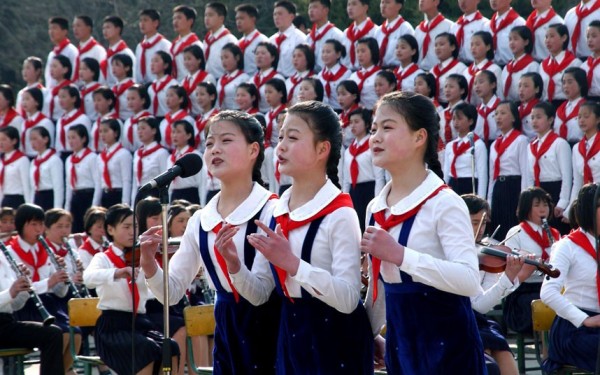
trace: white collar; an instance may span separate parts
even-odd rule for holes
[[[18,243],[22,249],[26,252],[31,252],[33,249],[33,252],[36,252],[38,248],[38,244],[37,242],[34,244],[30,244],[27,242],[19,235],[17,238],[18,242]]]
[[[300,207],[297,208],[290,212],[289,205],[289,201],[292,189],[286,190],[276,204],[274,209],[273,216],[277,217],[285,214],[289,214],[290,219],[294,221],[303,221],[313,216],[332,202],[341,192],[328,178],[326,182],[317,193],[315,197]]]

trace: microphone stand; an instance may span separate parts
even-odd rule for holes
[[[600,272],[600,255],[598,251],[600,250],[600,239],[598,236],[599,234],[597,228],[597,211],[599,207],[598,204],[598,200],[600,197],[600,184],[596,184],[596,189],[594,194],[593,213],[592,217],[593,219],[593,225],[595,244],[596,256],[597,268],[597,272]],[[600,334],[599,337],[599,342],[597,354],[596,358],[595,375],[600,375]]]
[[[162,372],[166,375],[170,375],[172,370],[172,358],[170,341],[169,312],[169,282],[168,251],[165,250],[168,248],[168,225],[167,220],[169,200],[169,194],[168,190],[169,184],[168,184],[159,188],[159,197],[162,209],[162,213],[161,218],[163,231],[162,232],[162,249],[164,249],[162,253],[163,277],[163,319],[164,327],[163,334],[162,359]]]

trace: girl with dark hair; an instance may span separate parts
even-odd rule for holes
[[[358,86],[358,90],[360,94],[360,102],[363,107],[372,110],[373,107],[378,98],[375,92],[375,84],[376,74],[382,69],[379,65],[379,48],[376,39],[371,37],[360,39],[356,44],[356,54],[360,69],[352,74],[349,79],[355,81]]]
[[[172,130],[173,150],[167,162],[167,168],[171,168],[179,158],[189,153],[195,153],[199,155],[195,142],[194,126],[190,123],[184,120],[177,120],[172,126]],[[184,178],[178,177],[173,180],[170,186],[170,202],[179,199],[185,199],[191,203],[200,204],[199,193],[199,189],[201,182],[201,175],[198,173],[192,176]]]
[[[70,146],[73,152],[66,160],[65,164],[66,176],[66,186],[65,209],[71,212],[73,219],[73,233],[79,233],[83,231],[83,217],[87,209],[93,205],[95,206],[100,204],[102,191],[101,186],[101,177],[98,171],[98,157],[89,147],[89,138],[87,130],[83,125],[75,125],[69,129],[67,137]]]
[[[461,74],[467,69],[466,65],[458,60],[459,47],[456,40],[456,37],[452,34],[444,32],[435,37],[435,53],[439,62],[430,69],[436,80],[437,90],[437,98],[439,102],[444,104],[448,102],[444,92],[445,82],[448,76],[452,74]]]
[[[262,128],[258,121],[246,113],[235,111],[222,111],[208,123],[207,146],[204,158],[208,171],[222,181],[222,190],[189,220],[179,249],[170,260],[169,303],[176,303],[181,299],[201,267],[206,270],[211,288],[217,291],[215,314],[216,323],[214,357],[214,372],[219,373],[236,373],[251,368],[262,374],[270,374],[274,372],[279,309],[275,298],[268,302],[269,296],[254,306],[246,299],[240,286],[234,286],[233,278],[238,275],[253,272],[260,263],[247,237],[257,231],[257,222],[269,222],[275,201],[271,193],[262,186],[260,168],[264,158],[264,141]],[[155,260],[155,253],[161,238],[160,228],[152,228],[141,236],[142,247],[140,264],[146,275],[147,284],[161,302],[163,298],[162,272]],[[233,253],[237,261],[238,271],[224,264],[222,255]],[[238,251],[244,262],[240,266]]]
[[[195,143],[200,152],[203,153],[205,149],[205,129],[207,124],[210,119],[219,112],[217,105],[217,90],[215,85],[209,82],[201,82],[196,89],[194,96],[196,97],[197,105],[200,110],[199,114],[196,117],[195,123],[196,131]]]
[[[178,81],[174,79],[172,75],[173,61],[169,53],[162,51],[157,51],[151,60],[151,72],[157,77],[148,87],[148,94],[150,98],[150,106],[149,110],[153,116],[160,117],[164,117],[169,110],[166,101],[167,89],[171,86],[178,85]]]
[[[56,55],[50,63],[50,75],[57,84],[50,88],[49,97],[50,102],[49,105],[49,118],[55,121],[62,117],[65,112],[59,102],[59,93],[62,88],[72,84],[70,80],[72,69],[70,59],[62,55]]]
[[[60,154],[63,161],[73,152],[67,138],[67,134],[70,128],[77,125],[82,125],[86,130],[88,134],[91,128],[91,121],[80,108],[81,102],[78,89],[72,85],[62,87],[59,91],[59,104],[64,113],[58,120],[56,124],[56,135],[55,148]]]
[[[551,218],[548,218],[549,223],[563,234],[567,234],[570,229],[562,220],[569,203],[573,179],[572,160],[571,149],[568,143],[557,135],[552,129],[556,112],[550,102],[540,102],[534,106],[531,116],[533,129],[538,136],[531,141],[527,149],[528,161],[527,186],[534,186],[543,188],[551,197],[555,205]]]
[[[437,99],[437,93],[438,91],[435,77],[432,73],[424,72],[419,74],[415,77],[414,86],[414,92],[422,95],[429,98],[438,112],[444,109],[440,104]]]
[[[270,108],[265,117],[266,122],[265,137],[265,157],[263,165],[263,175],[271,191],[276,192],[276,186],[275,173],[273,161],[273,151],[278,142],[279,136],[279,131],[278,116],[286,109],[287,103],[287,95],[285,81],[275,78],[265,82],[264,94],[265,100]]]
[[[464,102],[456,105],[452,112],[452,125],[457,134],[456,138],[446,145],[445,152],[443,169],[445,182],[458,194],[461,195],[470,193],[475,194],[484,199],[486,197],[488,178],[488,165],[487,167],[488,155],[486,145],[480,137],[472,133],[475,127],[478,117],[477,109],[472,105]],[[474,164],[475,170],[472,170],[472,165],[474,157]],[[472,176],[475,178],[475,185],[473,186]]]
[[[491,207],[491,228],[495,229],[500,226],[497,232],[497,239],[503,239],[510,228],[518,223],[515,213],[517,207],[519,193],[527,188],[527,150],[528,140],[521,132],[521,125],[517,106],[514,102],[504,101],[496,107],[495,116],[497,128],[500,134],[490,147],[488,201]]]
[[[522,131],[531,141],[536,135],[532,125],[532,111],[534,106],[538,104],[543,93],[543,82],[541,76],[536,72],[530,72],[522,75],[519,81],[519,99],[520,103],[518,109],[522,124]]]
[[[203,82],[214,84],[216,84],[216,79],[206,71],[206,64],[204,54],[202,48],[198,45],[192,45],[185,48],[183,52],[184,56],[184,65],[188,72],[181,82],[182,87],[184,88],[189,98],[190,102],[188,109],[192,114],[192,117],[202,113],[197,101],[196,90],[199,84]]]
[[[111,70],[116,81],[116,83],[111,88],[115,96],[114,107],[117,118],[124,120],[132,116],[133,114],[127,107],[126,91],[136,83],[132,77],[133,75],[134,63],[131,57],[126,54],[117,54],[113,56],[111,63]]]
[[[578,124],[578,116],[581,105],[585,102],[585,98],[588,92],[587,79],[585,72],[581,69],[576,67],[572,67],[565,70],[562,76],[562,88],[567,100],[561,104],[557,109],[556,114],[556,118],[554,124],[554,130],[562,138],[566,139],[572,147],[583,138],[583,133]]]
[[[121,374],[133,373],[144,374],[151,374],[162,358],[162,344],[164,343],[162,335],[154,330],[153,324],[146,315],[146,301],[151,297],[146,285],[144,272],[136,268],[134,272],[125,261],[125,254],[134,244],[133,212],[125,203],[112,206],[106,213],[105,224],[106,235],[111,242],[106,251],[97,253],[84,273],[84,283],[91,288],[95,288],[100,300],[98,304],[101,313],[97,323],[94,337],[99,356],[111,369]],[[173,358],[173,368],[177,369],[179,347],[174,341],[168,340]],[[135,308],[136,323],[133,334],[131,325],[132,313]],[[135,339],[136,351],[133,368],[131,346]],[[132,291],[131,279],[136,283],[135,295]]]
[[[506,235],[506,245],[512,249],[525,249],[536,257],[545,261],[549,261],[552,248],[552,243],[560,239],[560,232],[550,226],[549,229],[552,235],[552,239],[549,238],[547,233],[543,226],[543,219],[550,220],[554,206],[551,196],[544,190],[538,187],[531,187],[521,192],[516,212],[518,224],[510,229]],[[540,298],[540,292],[543,275],[534,274],[525,280],[519,288],[505,299],[504,306],[504,318],[508,328],[519,333],[532,333],[532,325],[531,302]]]
[[[312,100],[319,101],[323,101],[324,97],[324,91],[323,86],[321,82],[318,78],[314,77],[310,77],[308,78],[304,78],[300,84],[298,91],[297,102],[312,101]]]
[[[102,120],[115,119],[122,128],[122,124],[115,110],[115,104],[117,101],[114,91],[106,86],[100,86],[93,94],[95,112],[97,113],[98,117],[93,121],[90,132],[90,147],[94,152],[99,153],[106,148],[100,136],[100,129]]]
[[[315,57],[314,53],[307,44],[301,44],[296,46],[292,55],[292,61],[295,71],[293,75],[286,79],[287,101],[291,106],[297,102],[297,89],[304,78],[308,78],[314,76]]]
[[[455,106],[464,102],[467,97],[467,87],[468,85],[466,79],[461,74],[451,74],[445,78],[444,87],[440,87],[444,92],[444,96],[447,101],[447,107],[439,112],[440,122],[440,138],[444,147],[456,138],[456,130],[452,123],[452,114]]]
[[[360,94],[356,82],[349,80],[345,80],[338,85],[337,92],[338,101],[341,107],[342,111],[339,115],[343,133],[343,145],[345,149],[350,146],[354,139],[354,135],[349,126],[350,124],[349,114],[360,108]]]
[[[95,121],[98,116],[94,108],[93,93],[102,85],[98,82],[100,74],[100,66],[97,60],[92,57],[81,59],[79,71],[79,79],[83,86],[79,88],[82,101],[81,108],[90,119],[90,120]]]
[[[257,45],[255,52],[255,60],[258,71],[248,82],[254,84],[258,90],[259,94],[259,111],[264,114],[268,112],[269,106],[265,99],[264,84],[272,79],[276,78],[285,81],[285,78],[276,70],[278,65],[279,56],[279,52],[276,46],[268,42],[262,42]]]
[[[340,82],[349,79],[352,73],[348,68],[341,64],[341,59],[346,56],[346,51],[342,43],[334,39],[329,39],[323,44],[321,57],[323,65],[323,69],[319,72],[318,76],[324,88],[324,103],[329,105],[335,110],[341,110],[337,98],[337,88]]]
[[[492,143],[496,138],[498,134],[495,117],[496,108],[501,101],[497,96],[497,87],[496,75],[489,71],[483,70],[476,73],[474,85],[474,90],[482,102],[477,106],[478,118],[474,132],[488,145]]]
[[[595,219],[598,214],[598,203],[595,199],[598,184],[586,184],[578,194],[577,201],[576,220],[581,227],[557,242],[553,247],[550,262],[554,268],[562,270],[559,277],[543,281],[540,295],[544,303],[557,313],[549,334],[549,349],[548,358],[543,366],[544,371],[552,372],[565,365],[570,365],[591,372],[595,371],[596,367],[600,328],[600,319],[598,313],[599,295],[600,291],[597,284],[598,276],[595,247],[596,243],[595,235],[600,232]]]
[[[375,342],[375,361],[382,363],[384,356],[387,371],[391,373],[458,373],[485,374],[484,352],[469,299],[480,291],[479,271],[474,238],[467,209],[461,198],[444,184],[437,151],[439,132],[437,114],[431,101],[422,95],[406,92],[398,92],[384,96],[378,104],[373,126],[370,147],[373,154],[373,164],[390,172],[391,180],[367,208],[367,227],[361,242],[361,250],[370,253],[370,282],[365,303],[370,319]],[[421,361],[431,342],[444,342],[438,347],[436,357]],[[387,321],[386,340],[377,335]],[[440,308],[447,312],[440,316]],[[407,327],[421,327],[413,330]]]
[[[470,50],[473,57],[473,62],[462,73],[468,81],[468,102],[476,106],[481,103],[481,99],[476,93],[474,89],[474,83],[477,72],[484,70],[491,71],[496,77],[496,81],[500,82],[502,70],[498,65],[494,63],[494,48],[492,35],[486,31],[477,31],[471,38]]]
[[[549,52],[548,56],[542,60],[540,64],[541,68],[539,72],[542,78],[544,90],[543,91],[542,100],[551,102],[557,109],[566,99],[565,95],[562,89],[561,75],[568,67],[580,67],[581,61],[572,52],[568,50],[569,38],[569,33],[567,27],[561,23],[550,25],[547,29],[545,39],[545,44]]]
[[[168,111],[160,123],[160,129],[162,142],[160,144],[168,150],[172,150],[174,149],[172,141],[172,125],[177,121],[182,120],[194,125],[194,119],[188,110],[190,101],[184,87],[182,86],[175,85],[168,88],[166,94],[166,103]]]
[[[16,127],[8,126],[10,127],[0,128],[0,199],[2,207],[9,207],[16,209],[22,204],[29,200],[31,196],[31,187],[29,179],[29,160],[25,154],[19,150],[20,144],[19,132]]]
[[[100,205],[107,208],[119,203],[129,204],[131,195],[132,177],[131,171],[132,159],[131,153],[124,148],[120,142],[121,136],[121,125],[119,120],[115,119],[106,119],[101,122],[99,134],[102,141],[105,147],[99,155],[99,166],[98,170],[101,175],[101,182],[102,192]]]
[[[564,24],[564,20],[555,10],[552,5],[552,1],[545,1],[541,2],[531,3],[533,10],[526,19],[526,26],[532,31],[533,43],[533,47],[532,56],[538,61],[542,61],[550,54],[545,42],[546,32],[551,25],[560,24]]]
[[[419,50],[418,43],[414,37],[415,36],[409,34],[401,35],[396,46],[395,55],[400,63],[400,65],[393,70],[397,81],[397,89],[401,91],[414,91],[414,80],[417,75],[424,72],[417,64],[419,57]]]
[[[221,109],[232,109],[237,108],[235,101],[237,88],[241,83],[246,82],[251,78],[244,72],[244,57],[240,48],[235,43],[227,43],[221,51],[221,63],[225,73],[219,80],[217,87],[218,95],[218,100],[217,107]]]
[[[21,105],[24,92],[32,88],[38,88],[42,93],[44,98],[42,101],[44,107],[40,111],[47,115],[48,113],[48,91],[41,82],[43,67],[42,61],[40,58],[33,56],[28,56],[23,62],[21,73],[23,80],[27,85],[17,93],[16,102],[15,106],[18,112],[24,117],[25,115]]]
[[[49,144],[54,146],[54,140],[55,128],[54,123],[43,114],[44,99],[44,95],[41,89],[34,87],[22,92],[21,107],[25,120],[20,130],[21,150],[30,157],[34,157],[37,153],[32,147],[30,137],[31,130],[35,127],[44,127],[50,135]]]
[[[86,237],[82,244],[78,249],[78,253],[84,269],[87,269],[94,255],[104,250],[105,240],[107,240],[104,226],[106,211],[107,211],[104,207],[92,206],[86,212],[84,216],[84,230]]]
[[[122,133],[121,142],[125,148],[131,152],[136,151],[141,145],[141,144],[137,135],[137,128],[140,118],[151,116],[151,113],[147,110],[150,106],[150,99],[146,88],[142,85],[136,84],[128,89],[126,94],[127,100],[127,105],[133,116],[127,119],[124,124]]]
[[[539,72],[539,63],[535,61],[531,55],[533,47],[532,32],[525,26],[514,26],[509,33],[509,40],[508,45],[513,55],[513,59],[507,62],[503,69],[501,77],[502,89],[499,96],[504,100],[518,101],[518,83],[520,78],[524,73],[531,72]]]
[[[15,101],[14,94],[12,89],[9,85],[5,84],[0,84],[0,128],[8,126],[12,126],[18,129],[23,125],[24,119],[15,108]]]
[[[397,82],[396,77],[391,70],[380,70],[377,74],[375,78],[374,86],[374,90],[377,98],[380,98],[386,94],[396,91],[397,87]]]
[[[594,20],[588,25],[586,36],[588,45],[590,48],[592,55],[587,58],[580,67],[586,72],[589,90],[588,95],[588,100],[600,101],[600,68],[599,64],[600,60],[600,20]]]
[[[51,146],[51,135],[45,127],[41,126],[36,126],[30,130],[29,137],[31,148],[37,153],[30,165],[30,183],[32,195],[28,200],[41,207],[45,211],[55,207],[63,207],[65,192],[64,165],[57,153]]]
[[[131,194],[131,202],[135,202],[135,198],[139,188],[156,176],[166,170],[166,163],[170,153],[160,145],[161,137],[158,119],[151,117],[142,117],[139,121],[137,128],[137,134],[142,146],[134,152],[133,165],[133,180]],[[140,200],[147,196],[158,196],[157,188],[153,190],[141,196]]]
[[[262,115],[259,111],[258,105],[259,101],[259,93],[257,87],[252,83],[241,83],[236,89],[235,101],[237,105],[238,110],[252,115]]]

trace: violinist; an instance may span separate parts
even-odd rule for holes
[[[559,232],[553,228],[549,228],[552,233],[551,240],[542,226],[543,219],[551,219],[553,210],[553,204],[551,196],[544,190],[538,187],[531,187],[521,192],[517,208],[517,216],[519,223],[508,231],[506,239],[506,245],[513,250],[525,250],[544,261],[549,259],[552,244],[560,238]],[[538,299],[542,280],[542,275],[532,275],[521,285],[517,291],[506,298],[504,308],[504,317],[509,328],[518,333],[532,333],[531,303],[534,299]]]
[[[595,371],[596,366],[600,329],[599,300],[598,275],[594,233],[600,232],[599,227],[594,228],[594,218],[599,216],[598,203],[594,198],[597,188],[596,184],[587,184],[579,192],[575,209],[576,221],[581,227],[556,243],[551,254],[550,263],[562,272],[558,278],[544,280],[541,290],[541,299],[557,313],[549,335],[549,346],[548,359],[543,365],[543,370],[549,373],[566,364],[591,372]]]

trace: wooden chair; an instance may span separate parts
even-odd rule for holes
[[[191,371],[196,374],[202,375],[213,374],[213,367],[197,367],[194,360],[193,346],[191,338],[197,336],[205,336],[214,335],[216,324],[214,316],[214,305],[210,305],[189,306],[184,309],[184,318],[187,334],[187,341],[188,355],[190,363]]]
[[[68,301],[70,332],[70,351],[75,363],[84,367],[84,375],[92,375],[92,366],[99,366],[104,364],[99,356],[90,356],[78,355],[75,351],[74,341],[75,327],[94,327],[101,313],[97,306],[99,298],[73,298]]]
[[[11,348],[9,349],[0,349],[0,359],[5,360],[4,368],[8,370],[7,375],[24,375],[24,357],[34,351],[32,349],[22,348]]]
[[[549,345],[548,335],[556,314],[551,308],[538,299],[531,302],[535,349],[536,358],[540,366],[547,356]],[[584,370],[579,369],[573,366],[565,365],[556,372],[561,375],[592,374]]]

